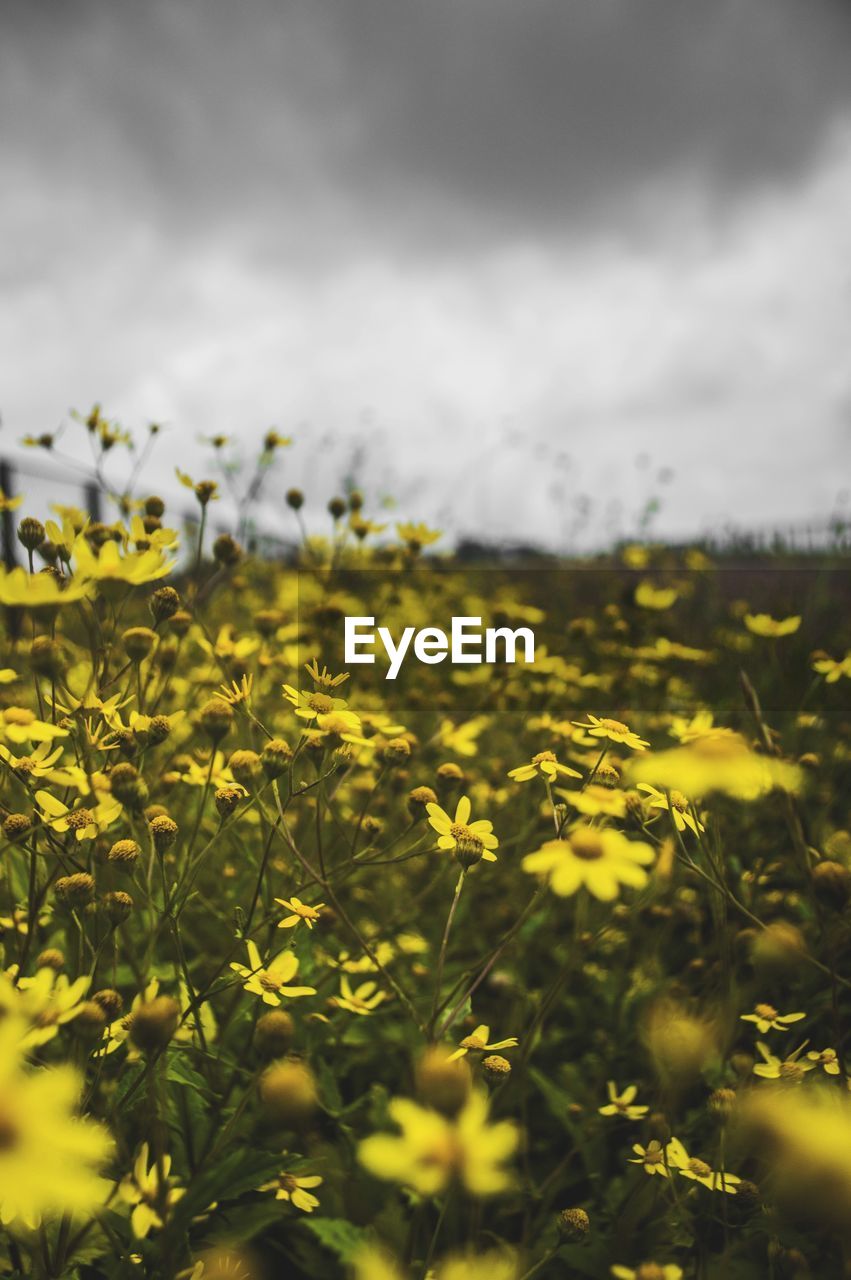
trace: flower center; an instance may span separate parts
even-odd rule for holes
[[[475,1035],[471,1035],[464,1038],[461,1042],[461,1047],[470,1050],[484,1050],[486,1047],[485,1042],[479,1037]]]
[[[699,1177],[708,1177],[712,1171],[710,1166],[704,1161],[698,1158],[690,1158],[689,1163],[689,1170]]]
[[[801,1080],[804,1074],[804,1069],[801,1064],[795,1061],[787,1061],[780,1064],[780,1076],[785,1079],[795,1082]]]
[[[319,714],[326,714],[330,712],[334,709],[334,705],[333,700],[323,693],[317,692],[309,696],[307,700],[308,705],[311,709]]]
[[[777,1017],[777,1010],[771,1005],[764,1003],[760,1003],[755,1006],[755,1011],[760,1018],[772,1021]]]
[[[644,1163],[654,1165],[662,1163],[664,1158],[662,1150],[658,1143],[655,1142],[650,1144],[646,1150],[644,1156]]]
[[[85,808],[82,808],[67,815],[68,828],[75,831],[83,829],[92,824],[94,820],[91,811]]]
[[[686,812],[689,806],[689,802],[682,792],[674,790],[669,793],[671,807],[681,812]]]
[[[609,718],[601,718],[600,725],[608,731],[620,734],[624,734],[629,733],[628,726],[617,720]]]
[[[19,1130],[10,1117],[0,1112],[0,1154],[4,1154],[9,1151],[13,1150],[19,1139]]]
[[[665,1280],[665,1274],[663,1269],[654,1262],[641,1264],[635,1274],[637,1280]]]
[[[477,838],[468,825],[461,823],[453,823],[450,827],[450,834],[456,842],[463,841],[476,841]]]
[[[604,848],[602,840],[598,834],[588,829],[584,829],[573,833],[570,838],[570,845],[574,856],[584,861],[592,861],[600,859],[604,853]]]
[[[534,765],[538,765],[544,762],[556,763],[556,755],[551,751],[547,750],[534,755],[531,763]]]
[[[279,1176],[279,1184],[282,1189],[290,1193],[295,1192],[298,1188],[298,1182],[295,1176],[290,1174],[284,1173]]]
[[[278,991],[281,985],[280,981],[275,978],[266,971],[263,971],[258,975],[261,986],[266,990],[275,992]]]

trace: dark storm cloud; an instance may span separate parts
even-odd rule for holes
[[[53,181],[59,223],[65,194],[87,191],[90,218],[131,217],[134,209],[176,237],[235,221],[242,231],[241,249],[296,259],[318,240],[324,252],[374,240],[385,250],[411,241],[449,249],[496,241],[628,228],[633,236],[680,207],[670,181],[714,206],[791,177],[811,164],[851,99],[851,7],[836,0],[400,0],[298,0],[280,5],[267,0],[156,0],[127,4],[31,2],[4,6],[0,93],[8,172],[35,166]]]

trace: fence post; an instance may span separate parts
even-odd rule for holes
[[[87,511],[93,524],[102,523],[102,503],[101,490],[96,482],[90,481],[85,483],[84,488],[84,496]]]
[[[16,543],[13,512],[4,505],[3,509],[0,515],[0,529],[2,529],[2,548],[3,560],[7,569],[13,569],[16,564]],[[6,498],[14,497],[14,470],[11,464],[5,459],[0,459],[0,489]]]

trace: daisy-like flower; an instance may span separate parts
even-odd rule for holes
[[[288,985],[299,969],[299,960],[292,951],[283,951],[271,960],[266,967],[263,963],[256,945],[250,938],[246,944],[249,962],[249,967],[232,961],[230,968],[245,979],[244,988],[247,992],[260,996],[266,1005],[279,1006],[282,997],[292,998],[317,994],[313,987]]]
[[[11,752],[5,744],[0,743],[0,757],[16,775],[20,780],[25,782],[31,778],[43,778],[50,774],[63,753],[63,746],[54,746],[48,741],[42,741],[29,755],[17,756]]]
[[[479,716],[458,725],[447,719],[441,722],[438,732],[441,747],[455,755],[469,757],[476,755],[478,751],[478,738],[489,723],[489,716]]]
[[[35,1231],[44,1218],[55,1218],[63,1214],[88,1216],[107,1200],[110,1184],[98,1175],[98,1170],[111,1155],[112,1141],[102,1125],[76,1115],[83,1084],[73,1069],[67,1065],[27,1070],[23,1061],[18,1019],[9,1015],[0,1020],[0,1224],[5,1227],[14,1222]]]
[[[572,722],[576,727],[585,730],[591,738],[604,739],[630,748],[637,751],[642,751],[650,744],[641,738],[623,722],[610,718],[599,718],[589,713],[587,722],[578,721]]]
[[[0,565],[0,604],[12,607],[22,607],[32,610],[47,608],[51,609],[76,602],[92,593],[92,583],[85,581],[61,582],[50,572],[29,573],[21,566],[8,570]]]
[[[92,840],[105,830],[121,815],[122,809],[121,803],[107,792],[93,806],[70,809],[50,793],[45,790],[38,790],[35,798],[40,807],[40,817],[45,824],[58,833],[74,832],[77,841]]]
[[[285,700],[289,702],[295,710],[296,715],[307,722],[316,721],[319,727],[322,728],[322,719],[333,712],[344,712],[348,706],[346,700],[332,695],[323,689],[313,691],[299,690],[285,683],[282,687]],[[359,718],[351,713],[358,729],[360,724]]]
[[[782,1081],[787,1084],[800,1084],[806,1073],[815,1069],[815,1063],[801,1058],[803,1045],[786,1058],[782,1060],[772,1053],[764,1043],[759,1041],[756,1046],[764,1061],[754,1064],[753,1072],[762,1078]],[[814,1055],[807,1055],[808,1059]],[[817,1059],[821,1056],[816,1054]]]
[[[68,737],[68,731],[52,724],[39,720],[31,709],[11,705],[0,711],[0,733],[9,741],[17,745],[28,743],[52,743],[55,739]]]
[[[636,789],[645,793],[649,807],[656,810],[671,811],[676,830],[682,832],[687,828],[695,834],[702,833],[705,829],[704,825],[694,818],[688,798],[677,790],[672,790],[667,794],[648,783],[638,783]]]
[[[610,1275],[616,1280],[683,1280],[683,1271],[678,1265],[671,1263],[661,1265],[651,1261],[643,1263],[636,1269],[616,1264],[611,1266]]]
[[[462,1039],[458,1048],[448,1057],[447,1061],[452,1062],[465,1056],[471,1051],[483,1053],[488,1052],[494,1052],[507,1048],[517,1047],[518,1041],[516,1037],[511,1037],[498,1041],[490,1042],[491,1031],[489,1026],[481,1024],[469,1035]]]
[[[165,1224],[160,1210],[163,1206],[167,1213],[185,1193],[181,1187],[168,1186],[163,1197],[161,1191],[163,1184],[168,1182],[172,1161],[169,1154],[163,1155],[160,1168],[156,1159],[149,1164],[149,1146],[145,1141],[140,1147],[135,1160],[132,1172],[124,1177],[118,1187],[119,1195],[124,1202],[132,1206],[131,1227],[135,1238],[143,1239],[154,1229],[160,1229]],[[159,1181],[161,1172],[163,1182]]]
[[[838,1076],[841,1070],[836,1050],[831,1048],[827,1048],[821,1051],[812,1050],[807,1053],[807,1058],[817,1066],[821,1066],[825,1073],[834,1076]]]
[[[812,662],[812,667],[815,672],[824,676],[827,684],[837,683],[843,676],[851,679],[851,650],[848,651],[843,659],[835,660],[826,655],[820,655]]]
[[[652,1139],[646,1147],[638,1143],[631,1145],[635,1157],[628,1157],[628,1162],[642,1166],[648,1175],[658,1175],[668,1178],[670,1174],[665,1151],[657,1139]]]
[[[618,1093],[616,1084],[611,1080],[607,1082],[608,1103],[598,1109],[600,1115],[607,1116],[616,1116],[635,1121],[642,1119],[649,1112],[649,1106],[640,1104],[635,1104],[634,1100],[637,1095],[637,1086],[629,1085],[622,1092]]]
[[[618,818],[624,817],[626,813],[626,798],[624,792],[615,788],[595,783],[591,783],[582,790],[558,790],[558,795],[573,807],[585,815],[591,817],[602,815]]]
[[[780,1031],[787,1031],[791,1025],[805,1018],[807,1013],[801,1012],[782,1015],[772,1006],[766,1003],[757,1003],[752,1013],[740,1016],[740,1020],[744,1020],[755,1023],[758,1031],[763,1034],[772,1029]]]
[[[519,783],[529,781],[537,776],[541,776],[548,782],[552,783],[559,777],[566,777],[581,778],[581,773],[559,762],[554,752],[546,750],[538,753],[532,757],[529,763],[516,767],[508,772],[508,776]]]
[[[775,619],[767,614],[753,614],[747,613],[744,618],[745,627],[753,634],[765,638],[776,638],[783,637],[796,633],[800,627],[802,619],[799,615],[790,616],[784,619]]]
[[[648,872],[644,869],[654,861],[653,850],[648,844],[630,840],[618,831],[606,828],[596,829],[586,826],[576,826],[564,838],[547,841],[539,850],[525,856],[522,861],[524,871],[545,876],[553,892],[560,896],[571,896],[584,886],[595,897],[603,901],[612,901],[617,897],[621,884],[640,889],[648,883]]]
[[[496,857],[492,852],[498,845],[498,840],[493,833],[492,823],[487,820],[478,820],[470,822],[471,802],[465,794],[458,801],[453,819],[437,803],[427,803],[426,809],[430,826],[438,833],[438,847],[443,850],[454,852],[460,844],[467,846],[477,843],[482,849],[482,860],[496,862]]]
[[[253,674],[244,674],[239,682],[232,680],[230,686],[224,684],[214,693],[213,697],[234,706],[249,700],[252,692],[254,680]]]
[[[680,1139],[672,1137],[666,1148],[666,1157],[669,1167],[676,1169],[682,1177],[702,1184],[711,1190],[723,1191],[729,1194],[736,1194],[741,1178],[736,1175],[714,1170],[708,1163],[696,1157],[690,1157]]]
[[[387,999],[386,992],[379,990],[375,981],[366,981],[353,989],[345,972],[340,978],[340,994],[331,998],[334,1005],[355,1014],[366,1016],[374,1012],[377,1007]]]
[[[409,550],[415,553],[428,546],[433,544],[443,536],[441,531],[432,529],[422,522],[416,523],[396,523],[396,529],[399,537],[405,543]]]
[[[90,976],[84,975],[71,982],[66,974],[57,974],[55,970],[46,966],[38,970],[34,977],[21,977],[18,986],[18,1009],[30,1026],[23,1036],[22,1045],[27,1049],[38,1047],[45,1044],[57,1035],[60,1027],[70,1022],[77,1016],[90,984]]]
[[[290,900],[275,898],[275,902],[291,913],[279,921],[277,928],[293,928],[304,922],[311,931],[315,924],[320,918],[320,911],[325,905],[324,901],[315,907],[308,906],[294,895]]]
[[[677,601],[679,594],[675,587],[656,587],[650,580],[642,580],[635,589],[634,602],[640,607],[657,611],[666,611]]]
[[[361,1162],[373,1176],[406,1185],[426,1197],[440,1194],[456,1176],[475,1197],[499,1194],[511,1185],[511,1176],[502,1166],[515,1153],[519,1140],[518,1130],[510,1120],[489,1124],[487,1095],[477,1090],[472,1093],[454,1120],[403,1097],[392,1099],[388,1108],[389,1115],[402,1131],[399,1135],[375,1134],[361,1142],[358,1154]]]
[[[164,578],[174,566],[175,560],[166,560],[161,549],[152,547],[144,551],[121,553],[118,544],[110,539],[95,551],[85,537],[78,537],[74,544],[74,555],[76,563],[75,579],[107,582],[116,581],[138,586]]]
[[[319,1199],[312,1193],[312,1189],[322,1185],[323,1177],[316,1175],[301,1176],[283,1172],[274,1179],[258,1187],[261,1192],[275,1190],[275,1199],[290,1202],[298,1209],[306,1213],[310,1213],[319,1206]]]

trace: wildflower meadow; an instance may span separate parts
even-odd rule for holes
[[[209,477],[179,476],[195,517],[189,525],[159,495],[104,479],[132,438],[96,411],[80,427],[92,442],[104,519],[58,503],[36,516],[24,495],[1,495],[18,554],[1,572],[0,789],[0,1274],[42,1280],[276,1280],[581,1280],[753,1280],[851,1276],[851,1107],[847,1051],[851,956],[851,586],[840,555],[733,557],[636,542],[592,558],[460,558],[440,531],[363,500],[287,489],[288,438],[270,431],[232,532],[217,529],[223,441],[213,441]],[[250,551],[250,512],[261,486],[274,493],[289,551],[265,557]],[[444,640],[459,617],[493,630],[492,661],[454,659]],[[359,661],[345,663],[345,619],[361,618]],[[377,627],[394,646],[412,628],[393,679]],[[51,454],[51,436],[29,442]]]

